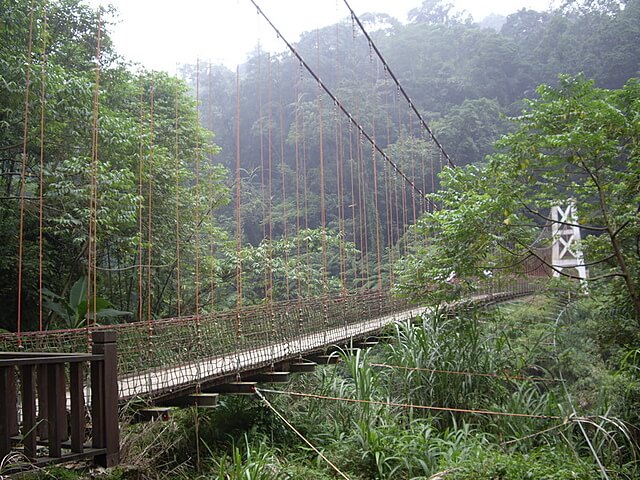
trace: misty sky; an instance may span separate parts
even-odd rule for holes
[[[232,68],[245,60],[246,56],[259,42],[264,50],[281,51],[286,48],[247,0],[87,0],[90,5],[113,4],[119,11],[116,25],[111,28],[117,51],[128,59],[141,64],[148,69],[158,69],[175,73],[177,63],[195,63],[196,59],[224,64]],[[348,16],[348,11],[342,0],[255,0],[264,12],[281,31],[286,39],[295,43],[301,32],[332,24]],[[549,6],[550,0],[452,0],[458,8],[468,11],[475,20],[481,20],[491,12],[506,15],[524,7],[545,11]],[[358,15],[367,12],[385,12],[404,22],[408,11],[420,5],[422,0],[348,0]]]

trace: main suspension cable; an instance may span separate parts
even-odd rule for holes
[[[278,37],[283,41],[291,52],[299,61],[318,84],[332,100],[336,105],[358,129],[361,134],[372,146],[393,168],[421,197],[425,197],[424,193],[400,168],[386,153],[364,129],[361,124],[357,121],[341,102],[321,79],[293,46],[281,33],[279,29],[275,26],[258,5],[255,0],[248,0],[253,4],[257,11],[267,22],[275,32]]]
[[[384,58],[362,23],[349,4],[347,0],[343,0],[349,11],[353,20],[357,23],[360,29],[369,43],[369,45],[376,54],[382,63],[386,72],[388,73],[408,103],[411,109],[415,114],[419,120],[422,126],[428,133],[430,137],[442,153],[451,167],[455,166],[453,162],[442,145],[435,136],[433,132],[424,119],[402,86]]]

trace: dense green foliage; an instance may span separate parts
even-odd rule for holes
[[[590,297],[570,304],[560,293],[490,312],[461,312],[452,316],[437,308],[416,325],[397,325],[388,346],[343,356],[343,365],[295,380],[287,389],[363,401],[359,404],[269,394],[272,404],[351,478],[463,479],[480,478],[638,478],[637,435],[640,392],[639,196],[640,94],[639,81],[640,0],[566,0],[560,8],[543,13],[524,9],[506,18],[498,31],[454,14],[449,2],[428,0],[411,12],[407,25],[382,14],[361,16],[398,77],[459,167],[437,176],[444,161],[405,110],[390,79],[351,20],[302,35],[296,47],[362,125],[422,190],[430,192],[441,209],[432,212],[365,144],[362,134],[322,95],[289,52],[272,56],[258,49],[240,69],[238,92],[234,73],[217,65],[186,66],[183,81],[158,72],[134,71],[114,51],[102,20],[107,12],[96,13],[76,0],[0,0],[0,260],[0,329],[16,330],[17,284],[21,285],[22,330],[38,328],[39,310],[44,309],[43,328],[78,327],[87,323],[149,319],[236,306],[238,265],[244,268],[244,304],[378,286],[383,279],[404,294],[441,300],[459,289],[445,280],[454,272],[471,286],[482,275],[515,274],[527,257],[541,257],[548,207],[574,200],[587,235],[583,245],[593,281]],[[128,427],[123,438],[123,456],[129,465],[108,473],[113,478],[317,478],[335,478],[335,473],[257,399],[227,400],[214,412],[193,410],[177,413],[170,422]],[[236,207],[229,202],[238,136],[241,140],[241,232],[236,232]],[[443,406],[456,411],[426,411],[397,404]],[[493,377],[445,374],[440,370],[496,373]],[[463,410],[529,414],[554,418],[501,416]],[[506,372],[544,378],[544,382],[507,378]],[[374,165],[390,189],[377,189]],[[74,477],[71,472],[53,470],[49,477]]]
[[[402,324],[388,331],[389,342],[369,350],[341,353],[341,364],[319,368],[315,374],[299,375],[282,389],[330,398],[303,398],[264,392],[271,405],[350,479],[486,479],[519,480],[523,478],[568,479],[601,478],[603,468],[610,479],[636,479],[640,468],[631,421],[637,421],[638,373],[624,367],[611,369],[599,352],[606,345],[596,332],[602,327],[590,300],[570,301],[559,292],[505,305],[497,310],[464,311],[454,315],[428,315],[414,324]],[[213,478],[217,479],[342,478],[292,431],[266,404],[256,397],[223,397],[216,410],[192,409],[172,412],[170,421],[131,425],[123,433],[123,466],[111,474],[111,478]],[[422,405],[460,409],[456,411],[420,410],[406,405]],[[556,418],[506,417],[500,414],[548,415]],[[331,397],[378,403],[348,403]],[[472,372],[488,373],[496,376],[474,376]],[[527,381],[512,375],[531,377]],[[379,363],[398,367],[383,368]]]
[[[117,309],[134,313],[133,318],[172,315],[175,311],[175,295],[176,206],[181,209],[179,237],[182,243],[182,262],[192,263],[197,251],[193,238],[197,225],[201,234],[219,237],[206,213],[226,201],[225,169],[208,161],[215,150],[208,133],[199,125],[194,101],[186,84],[159,72],[132,73],[113,51],[108,35],[101,30],[99,79],[96,70],[99,14],[75,0],[35,3],[32,11],[29,2],[1,1],[0,5],[0,99],[0,236],[4,252],[0,260],[0,299],[5,307],[0,315],[0,327],[15,330],[20,245],[22,241],[22,330],[38,328],[39,290],[67,298],[77,280],[88,275],[89,226],[92,218],[98,219],[92,235],[96,253],[92,261],[99,270],[95,279],[99,296],[111,302]],[[189,293],[184,300],[183,312],[193,311],[193,267],[183,273],[182,286]],[[200,160],[200,180],[208,179],[208,191],[193,189],[195,162]],[[44,328],[70,325],[62,317],[49,315],[45,310]],[[206,275],[212,268],[204,247],[199,253]],[[152,272],[140,281],[138,264],[152,265]],[[92,178],[96,185],[95,208],[91,202],[93,193]],[[142,306],[145,297],[153,300]],[[42,270],[39,259],[42,244]],[[24,226],[20,236],[21,216]]]
[[[406,227],[428,207],[377,158],[379,190],[363,138],[320,92],[289,52],[271,56],[258,48],[240,70],[240,119],[236,119],[236,74],[219,65],[186,66],[183,73],[192,88],[160,72],[132,72],[113,49],[102,14],[99,84],[95,84],[98,14],[76,1],[37,2],[5,1],[2,5],[0,56],[2,100],[0,127],[2,242],[7,253],[0,261],[0,296],[4,304],[0,328],[15,329],[20,240],[23,245],[21,305],[25,329],[38,327],[40,288],[66,299],[73,284],[88,273],[89,228],[92,215],[92,178],[96,178],[97,226],[95,262],[97,295],[135,320],[234,306],[236,266],[245,260],[255,266],[248,273],[245,304],[394,282],[393,262],[410,250]],[[494,150],[493,141],[513,129],[503,116],[519,112],[523,97],[532,96],[538,83],[556,84],[557,73],[583,73],[600,87],[621,88],[638,70],[638,1],[617,2],[572,2],[551,12],[520,11],[507,18],[499,33],[453,14],[448,2],[429,1],[414,10],[407,25],[385,15],[367,14],[361,17],[398,77],[458,165],[477,163]],[[406,112],[392,83],[354,23],[349,20],[302,35],[296,47],[355,117],[424,192],[438,189],[441,159]],[[241,128],[242,249],[235,249],[235,205],[225,206],[232,181],[221,166],[235,170],[236,120]],[[44,327],[62,325],[58,317],[45,312]],[[214,133],[218,152],[198,121]],[[199,112],[191,95],[198,80]],[[39,197],[43,199],[42,230],[39,225]],[[321,196],[321,169],[327,187]],[[324,213],[327,232],[319,231]],[[32,19],[31,53],[29,57],[29,29]],[[97,125],[97,142],[93,142],[93,122]],[[42,270],[39,259],[40,242],[43,247]],[[303,241],[307,230],[315,240]],[[20,236],[21,202],[24,225]],[[375,267],[378,254],[385,265]],[[632,83],[626,89],[631,103]]]
[[[524,128],[535,129],[545,122],[543,115],[513,123],[505,115],[520,115],[523,107],[530,112],[553,100],[552,95],[573,96],[587,114],[601,101],[613,106],[580,122],[570,116],[562,128],[577,131],[617,119],[605,117],[621,107],[625,125],[617,124],[606,134],[625,150],[625,159],[634,157],[634,131],[634,83],[627,80],[639,72],[640,3],[607,1],[567,2],[548,13],[522,9],[506,18],[499,31],[482,27],[463,16],[452,15],[451,2],[427,1],[413,11],[406,25],[383,14],[365,14],[360,17],[414,103],[425,116],[457,166],[481,164],[487,155],[510,148],[506,140],[494,147],[495,141],[521,127],[521,143],[537,140],[524,134]],[[318,99],[318,87],[289,51],[271,56],[257,48],[239,71],[241,155],[246,170],[246,196],[242,208],[243,229],[250,244],[259,244],[265,232],[276,238],[299,227],[319,226],[321,214],[319,170],[322,157],[327,186],[325,200],[327,224],[344,233],[366,261],[374,258],[376,221],[380,224],[383,263],[387,264],[412,250],[399,240],[406,239],[406,224],[414,223],[410,197],[400,210],[383,188],[373,191],[373,172],[369,158],[352,145],[364,142],[356,137],[354,129],[325,97]],[[441,157],[409,114],[388,76],[351,18],[337,24],[303,34],[295,47],[344,105],[424,192],[438,190]],[[216,141],[223,147],[219,159],[231,169],[235,162],[235,73],[220,66],[200,65],[200,71],[188,65],[183,72],[194,88],[198,82],[202,121],[216,132]],[[450,263],[445,267],[436,263],[424,271],[426,279],[447,275],[458,268],[459,255],[449,258],[450,249],[461,255],[468,247],[447,236],[444,250],[431,246],[417,252],[418,262],[429,263],[431,256]],[[467,232],[477,233],[471,240],[483,253],[499,235],[491,236],[481,223],[487,205],[470,202],[466,212]],[[475,188],[486,199],[508,197],[512,186],[494,182],[494,192],[484,181],[470,179],[466,184],[458,172],[455,180],[447,180],[453,191]],[[529,183],[526,177],[515,178],[514,190],[525,189],[528,196],[544,182],[558,183],[549,176],[558,172],[549,164],[549,175]],[[558,195],[536,206],[542,212],[555,202],[565,204],[570,195],[583,202],[590,192],[579,195],[559,190]],[[375,276],[349,263],[348,277],[365,277],[361,284],[375,285]],[[593,79],[594,83],[569,89],[570,78]],[[451,198],[434,197],[448,207],[461,202],[451,192]],[[618,202],[619,206],[633,204],[633,187]],[[392,197],[411,196],[412,192],[393,186]],[[386,267],[384,282],[390,282],[396,272]],[[548,115],[563,114],[571,109],[569,99],[563,108]],[[591,223],[590,212],[579,212],[586,225]],[[626,184],[629,188],[635,170],[629,167]],[[220,215],[234,219],[231,206]],[[623,89],[624,93],[607,95],[607,89]],[[320,149],[319,132],[322,125],[325,140]],[[633,226],[624,229],[629,240],[634,234]],[[535,170],[539,159],[531,158],[529,167]],[[527,98],[540,98],[540,103],[526,104]],[[260,191],[269,181],[271,195]],[[362,204],[377,205],[377,209],[363,210]],[[334,263],[328,267],[335,275],[340,267]],[[342,184],[342,202],[335,190]],[[612,155],[616,147],[610,143],[607,155]],[[549,135],[558,124],[548,123]],[[601,251],[597,259],[607,258],[608,252]],[[427,208],[419,204],[418,215]],[[537,91],[541,83],[549,86]],[[487,262],[487,269],[497,262]]]
[[[637,80],[630,80],[621,90],[598,89],[582,78],[562,77],[560,87],[541,86],[538,90],[539,98],[527,102],[523,115],[515,119],[518,129],[498,142],[499,152],[489,157],[487,167],[472,166],[445,172],[443,179],[444,189],[435,196],[444,208],[424,217],[416,227],[421,234],[428,235],[430,241],[413,255],[403,258],[405,279],[402,288],[410,291],[428,283],[430,279],[444,278],[448,272],[455,271],[462,277],[479,277],[484,270],[524,264],[531,257],[547,262],[542,253],[552,240],[548,228],[550,207],[572,202],[577,206],[580,223],[588,234],[580,246],[587,258],[593,290],[618,292],[610,298],[611,302],[628,306],[629,315],[640,318],[639,273],[640,261],[637,177],[640,173],[640,125],[638,118],[640,91]]]

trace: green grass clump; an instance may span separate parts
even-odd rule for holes
[[[314,374],[295,376],[285,390],[363,401],[359,403],[264,393],[270,402],[296,429],[351,479],[438,480],[584,479],[603,478],[623,480],[640,477],[637,420],[640,354],[636,343],[617,344],[617,336],[608,333],[591,298],[568,302],[567,296],[556,295],[531,297],[489,309],[434,313],[415,322],[396,326],[389,342],[367,350],[341,352],[342,363],[317,369]],[[188,409],[173,413],[169,421],[132,425],[123,430],[122,457],[126,467],[111,478],[247,480],[252,479],[334,479],[340,476],[257,398],[223,397],[216,410]],[[428,406],[545,416],[537,418],[411,408],[406,405]],[[516,379],[507,376],[533,377],[539,381]],[[476,376],[471,373],[492,373],[498,376]],[[457,376],[443,371],[468,372]],[[375,364],[400,367],[386,369]],[[618,318],[612,324],[626,323]]]
[[[526,453],[518,452],[506,452],[495,449],[487,450],[479,457],[470,461],[462,462],[440,477],[447,480],[521,480],[525,479],[546,480],[590,480],[601,477],[597,468],[592,462],[577,457],[565,449],[544,447],[539,447]]]

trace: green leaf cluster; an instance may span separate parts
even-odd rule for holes
[[[551,259],[544,253],[552,241],[549,229],[551,206],[575,203],[585,238],[581,245],[586,257],[592,281],[608,280],[624,291],[637,319],[640,314],[638,237],[640,233],[638,177],[640,173],[640,126],[638,114],[640,91],[638,80],[632,79],[620,90],[601,89],[582,77],[561,76],[558,88],[545,85],[538,88],[539,98],[527,101],[523,114],[513,119],[517,129],[498,142],[499,152],[489,157],[487,166],[447,170],[442,176],[443,190],[432,197],[442,208],[422,219],[416,228],[428,241],[415,255],[421,259],[404,259],[403,269],[406,275],[405,288],[417,289],[430,278],[437,279],[453,270],[463,277],[480,277],[485,270],[504,271],[510,274],[523,270],[529,257],[548,264]]]
[[[0,239],[4,253],[0,256],[0,299],[7,306],[0,315],[0,326],[12,330],[16,329],[17,287],[20,272],[22,286],[22,329],[38,328],[41,290],[47,299],[50,311],[68,327],[84,323],[86,310],[98,309],[102,318],[113,317],[119,310],[135,312],[134,318],[175,314],[176,301],[168,299],[177,295],[177,245],[181,244],[181,289],[192,291],[196,276],[192,266],[197,256],[205,266],[213,265],[205,238],[213,242],[221,234],[213,225],[210,212],[227,201],[226,170],[213,160],[218,150],[211,136],[199,123],[196,104],[186,83],[165,73],[144,71],[125,63],[114,50],[109,36],[109,18],[113,11],[95,11],[78,0],[0,1]],[[83,307],[72,293],[92,269],[92,288],[98,299],[109,299],[115,310],[110,311],[106,300]],[[193,298],[184,298],[183,312],[194,310]],[[44,327],[53,326],[56,318],[45,311]],[[101,38],[100,51],[97,50],[98,32]]]
[[[87,292],[87,288],[88,282],[87,277],[82,277],[74,283],[70,291],[68,299],[61,297],[46,289],[43,289],[44,301],[44,306],[56,314],[60,318],[62,328],[81,328],[85,326],[93,320],[108,320],[120,317],[133,315],[131,312],[121,311],[112,308],[109,301],[101,297],[88,297]]]

